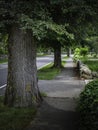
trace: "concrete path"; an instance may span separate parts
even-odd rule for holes
[[[62,71],[61,74],[60,74],[53,80],[40,80],[39,83],[39,87],[41,92],[45,92],[46,93],[48,97],[71,97],[78,96],[80,92],[83,89],[84,83],[85,85],[84,81],[79,79],[78,71],[74,63],[73,62],[72,58],[69,58],[66,62],[65,67]]]
[[[33,120],[28,128],[25,129],[27,130],[78,130],[78,124],[79,116],[75,109],[77,104],[77,100],[76,100],[79,95],[81,91],[84,87],[85,85],[84,81],[81,81],[78,76],[78,72],[75,65],[72,60],[72,57],[65,61],[67,62],[64,69],[62,71],[54,80],[43,80],[39,81],[39,87],[41,92],[45,92],[47,95],[38,111],[38,112],[35,119]]]

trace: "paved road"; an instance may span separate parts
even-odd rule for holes
[[[53,56],[47,56],[43,57],[38,57],[37,60],[37,67],[38,69],[49,63],[53,61]]]
[[[7,70],[8,72],[7,68],[4,68],[0,69],[0,86],[4,85],[5,83],[6,85],[7,77]]]
[[[0,64],[0,86],[4,85],[5,83],[6,85],[7,77],[7,70],[8,72],[7,68],[7,64]],[[37,60],[37,67],[38,69],[45,65],[46,64],[47,64],[53,61],[53,56],[47,56],[43,57],[38,57]]]

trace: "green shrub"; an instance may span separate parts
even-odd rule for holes
[[[80,50],[80,56],[81,54],[84,58],[86,56],[88,52],[88,48],[86,47],[82,48]]]
[[[88,48],[86,47],[82,48],[76,48],[74,52],[74,58],[73,56],[74,61],[81,60],[79,59],[85,58],[88,52]]]
[[[97,54],[93,54],[93,58],[97,58]]]
[[[98,130],[98,80],[94,80],[96,81],[93,81],[89,83],[86,85],[84,90],[80,95],[79,103],[78,106],[78,110],[80,114],[80,129],[78,130]]]
[[[76,60],[80,59],[80,48],[76,48],[74,52],[74,58],[73,56],[74,61],[78,61]]]

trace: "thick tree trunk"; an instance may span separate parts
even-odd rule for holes
[[[26,32],[25,32],[22,30],[17,26],[13,27],[12,27],[9,35],[8,52],[9,52],[8,63],[8,73],[7,86],[5,96],[5,104],[9,106],[20,107],[26,107],[39,104],[41,100],[40,94],[38,89],[37,76],[36,58],[36,46],[34,42],[34,40],[32,36],[32,32],[30,30]]]
[[[54,47],[54,63],[53,67],[57,68],[61,68],[62,67],[61,58],[61,45],[59,43],[55,46]]]

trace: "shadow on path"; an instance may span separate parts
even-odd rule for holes
[[[35,119],[31,124],[29,128],[25,129],[28,130],[78,130],[78,114],[79,113],[75,112],[75,108],[76,104],[74,103],[77,102],[73,99],[69,98],[45,98],[44,102],[42,104],[41,108],[39,108],[39,110]]]
[[[78,130],[78,125],[79,115],[75,110],[77,103],[76,99],[79,95],[84,86],[84,82],[80,80],[79,79],[79,73],[71,58],[69,58],[66,62],[65,68],[62,71],[54,80],[49,80],[51,81],[45,80],[39,81],[39,90],[46,93],[48,97],[44,98],[44,100],[41,106],[38,110],[38,112],[35,118],[31,123],[29,127],[24,130]]]

